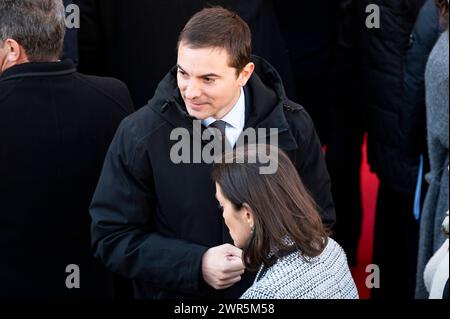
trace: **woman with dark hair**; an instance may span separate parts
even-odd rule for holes
[[[358,298],[358,294],[348,266],[344,251],[333,239],[329,238],[322,222],[316,205],[303,184],[295,168],[286,154],[274,146],[258,145],[251,145],[244,148],[238,148],[233,152],[226,153],[223,163],[216,165],[213,171],[213,178],[216,183],[216,196],[223,211],[223,216],[235,245],[243,250],[242,260],[248,269],[259,269],[255,282],[241,297],[255,299],[276,299],[317,298],[321,299],[334,298]],[[272,174],[261,174],[261,169],[266,165],[267,161],[277,164],[277,170]]]

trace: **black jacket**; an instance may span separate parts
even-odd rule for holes
[[[133,111],[131,99],[124,84],[114,79],[85,76],[78,73],[71,61],[52,63],[27,63],[9,68],[0,77],[0,284],[0,298],[112,298],[111,274],[92,256],[89,227],[90,221],[88,209],[99,176],[106,151],[121,120]],[[80,289],[68,289],[65,284],[66,279],[72,272],[66,273],[66,265],[78,264],[80,272]]]
[[[399,113],[402,106],[403,86],[403,71],[405,59],[409,47],[410,35],[418,13],[425,0],[357,0],[360,24],[361,66],[362,83],[363,87],[362,94],[365,110],[365,121],[368,133],[368,159],[372,170],[376,172],[381,181],[395,191],[407,194],[413,193],[415,185],[414,168],[406,166],[400,158],[400,144]],[[380,9],[380,28],[367,28],[365,24],[366,20],[369,15],[365,10],[369,4],[377,4]]]
[[[404,92],[402,104],[399,114],[399,120],[401,136],[400,142],[401,156],[406,165],[418,166],[420,153],[428,158],[426,138],[426,117],[425,94],[425,70],[429,55],[440,34],[443,30],[439,27],[439,10],[434,0],[428,0],[424,5],[419,14],[411,36],[410,48],[406,57],[404,71]]]
[[[292,71],[296,92],[296,97],[288,94],[289,98],[303,105],[312,118],[322,144],[327,144],[330,131],[331,110],[332,100],[330,94],[336,83],[330,83],[330,77],[333,64],[331,58],[333,42],[333,33],[336,29],[334,22],[336,11],[336,0],[317,0],[313,1],[273,1],[280,28],[282,32]]]
[[[177,142],[169,140],[172,129],[182,127],[192,132],[192,120],[188,115],[180,97],[176,81],[176,69],[173,69],[161,82],[152,100],[144,107],[123,121],[114,139],[107,155],[101,177],[91,205],[93,247],[96,255],[109,269],[134,279],[136,298],[207,297],[239,297],[252,281],[250,274],[238,284],[222,293],[209,288],[202,280],[201,265],[202,256],[208,248],[228,242],[232,242],[215,199],[215,187],[210,175],[212,164],[173,164],[170,158],[170,149]],[[255,57],[257,69],[246,87],[246,127],[261,128],[279,128],[279,146],[288,152],[305,183],[322,209],[322,217],[326,224],[331,225],[335,218],[334,208],[330,191],[329,177],[324,162],[322,150],[310,118],[302,107],[287,100],[278,73],[267,63]]]

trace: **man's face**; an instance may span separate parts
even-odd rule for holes
[[[177,80],[180,91],[189,115],[197,119],[202,120],[211,117],[218,119],[223,118],[232,108],[239,98],[241,85],[246,85],[242,78],[242,74],[237,77],[235,68],[229,66],[229,55],[225,49],[215,48],[207,48],[193,49],[181,42],[179,47],[178,54],[178,65]]]

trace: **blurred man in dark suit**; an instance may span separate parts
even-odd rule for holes
[[[123,83],[115,79],[86,76],[78,73],[71,60],[59,60],[62,53],[65,28],[63,0],[0,0],[0,204],[0,250],[2,255],[0,265],[0,298],[113,298],[112,277],[94,258],[91,251],[88,207],[98,179],[106,151],[121,120],[133,111],[133,105],[128,91]]]

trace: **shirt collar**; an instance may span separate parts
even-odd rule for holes
[[[240,92],[240,96],[238,100],[231,110],[226,116],[220,119],[225,122],[229,125],[235,128],[243,128],[245,123],[245,94],[243,89],[241,86]],[[210,117],[202,121],[202,124],[207,127],[214,122],[218,120],[212,117]]]

